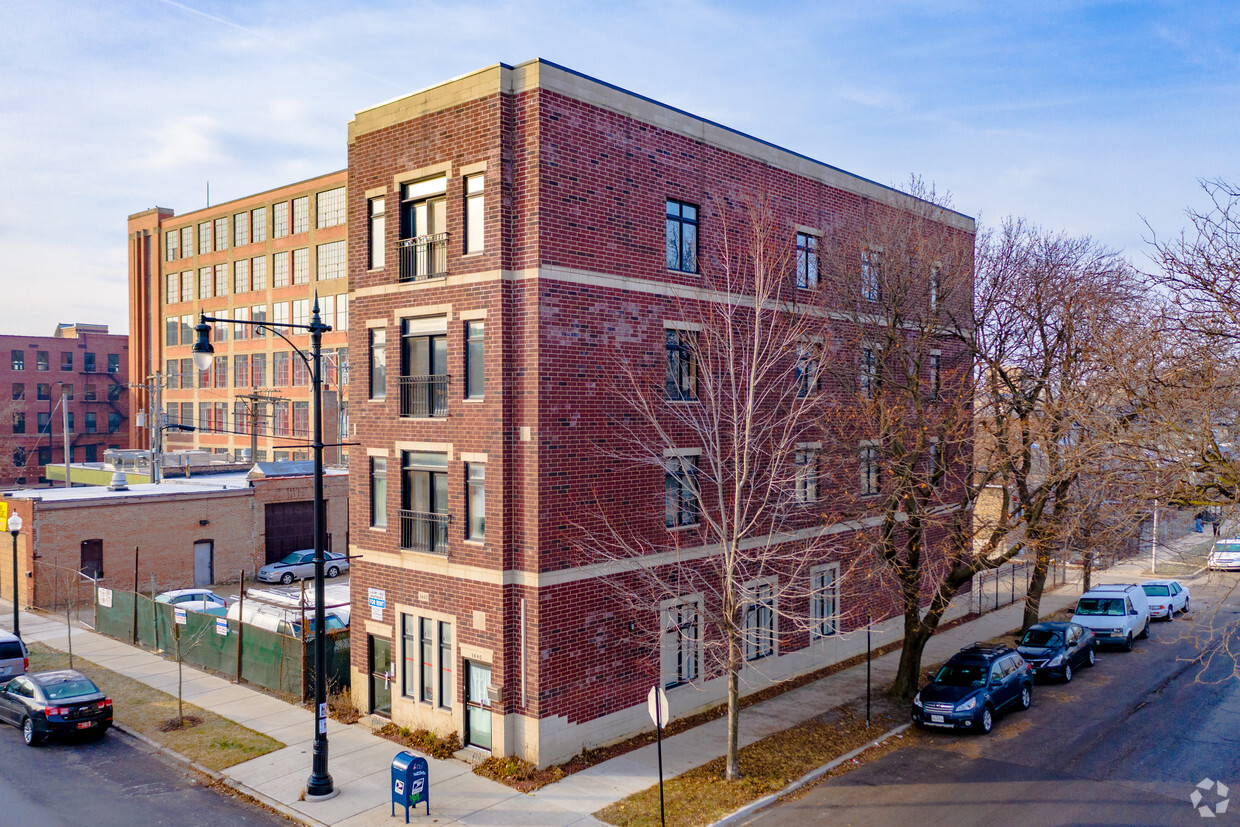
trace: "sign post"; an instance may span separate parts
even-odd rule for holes
[[[659,784],[660,812],[660,825],[666,826],[664,799],[664,786],[661,741],[661,733],[669,718],[667,697],[664,689],[657,685],[652,687],[648,695],[648,710],[656,727],[657,753]]]

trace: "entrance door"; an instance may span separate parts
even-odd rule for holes
[[[80,547],[80,572],[95,579],[103,577],[103,543],[102,539],[81,540]]]
[[[466,690],[466,710],[465,733],[466,745],[490,751],[492,747],[491,705],[488,690],[491,680],[491,665],[465,660]]]
[[[203,587],[212,585],[214,581],[213,574],[213,541],[208,540],[194,542],[194,587]]]
[[[391,682],[392,678],[391,643],[389,639],[369,635],[369,673],[370,677],[369,712],[385,717],[391,717]]]

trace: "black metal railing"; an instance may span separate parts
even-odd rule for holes
[[[448,528],[450,521],[450,515],[441,513],[412,511],[402,509],[400,513],[401,527],[401,549],[444,554],[448,553]]]
[[[446,276],[447,272],[447,251],[448,233],[437,234],[401,239],[399,243],[400,273],[400,281],[404,282],[421,280]]]
[[[400,416],[420,418],[445,417],[448,415],[448,402],[447,391],[449,380],[449,375],[426,375],[422,376],[400,376]]]

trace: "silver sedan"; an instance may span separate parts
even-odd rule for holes
[[[258,570],[257,579],[264,582],[289,584],[298,579],[308,579],[314,577],[314,549],[294,551],[278,562],[267,564]],[[345,554],[325,552],[324,574],[328,578],[333,578],[349,569],[349,564]]]

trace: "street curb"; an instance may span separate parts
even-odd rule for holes
[[[257,801],[283,815],[309,827],[329,827],[331,826],[311,818],[289,806],[219,772],[203,766],[182,753],[160,744],[149,737],[123,724],[114,722],[113,727],[125,735],[148,746],[158,754],[176,761]]]
[[[807,773],[781,790],[758,799],[736,810],[713,823],[710,827],[727,827],[731,825],[739,824],[740,820],[773,803],[781,797],[806,785],[838,766],[848,761],[872,747],[910,728],[913,724],[909,723],[892,729],[878,738],[855,749]]]

